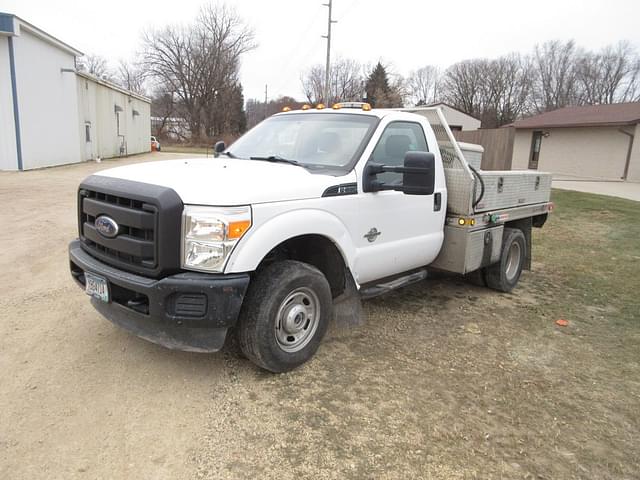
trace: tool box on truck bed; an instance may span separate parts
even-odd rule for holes
[[[443,162],[448,192],[447,208],[449,214],[468,216],[480,213],[548,202],[551,194],[552,174],[531,170],[509,171],[485,171],[480,169],[483,150],[480,145],[457,142],[447,125],[442,113],[438,108],[424,112],[436,135]]]

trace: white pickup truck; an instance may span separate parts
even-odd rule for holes
[[[513,289],[531,258],[531,227],[542,227],[550,210],[550,175],[538,172],[487,172],[480,170],[481,147],[457,144],[439,109],[425,110],[426,117],[394,110],[373,110],[366,104],[355,103],[290,111],[272,116],[245,134],[228,149],[220,141],[216,146],[217,158],[182,159],[116,167],[90,176],[81,183],[78,193],[79,238],[69,244],[71,275],[92,298],[93,305],[104,317],[145,339],[173,349],[204,352],[220,351],[228,335],[236,335],[243,353],[258,366],[274,372],[289,371],[313,357],[333,317],[359,316],[361,300],[426,278],[427,267],[465,274],[477,271],[487,286],[507,293]]]

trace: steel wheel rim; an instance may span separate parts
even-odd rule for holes
[[[521,252],[521,248],[519,242],[513,242],[510,247],[507,255],[507,259],[505,271],[505,274],[508,280],[510,281],[514,279],[518,271],[520,263]]]
[[[311,289],[304,287],[300,287],[288,294],[281,304],[276,315],[275,326],[275,336],[279,347],[284,351],[290,353],[297,352],[303,349],[311,340],[314,336],[319,324],[320,312],[320,303],[318,297]]]

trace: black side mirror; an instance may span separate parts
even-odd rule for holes
[[[405,172],[403,172],[403,192],[407,194],[422,195],[430,195],[434,193],[435,185],[435,155],[430,152],[407,152],[404,159]]]
[[[226,148],[225,142],[223,141],[219,141],[215,143],[214,148],[214,157],[218,157],[220,153],[224,152],[224,151]]]
[[[368,163],[364,170],[363,187],[364,192],[373,192],[385,190],[394,190],[401,191],[406,194],[415,195],[429,195],[433,194],[435,187],[435,155],[430,152],[407,152],[404,159],[404,163],[403,167],[388,166],[375,163]],[[385,172],[403,173],[403,180],[401,185],[387,185],[377,179],[377,174]]]

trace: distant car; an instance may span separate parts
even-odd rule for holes
[[[160,143],[156,138],[155,136],[151,136],[150,138],[151,144],[151,150],[154,151],[161,151],[161,147]]]

